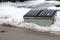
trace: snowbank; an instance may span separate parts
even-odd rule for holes
[[[4,24],[10,24],[14,23],[23,22],[24,21],[23,16],[30,10],[32,9],[22,8],[18,8],[9,6],[3,5],[4,6],[0,6],[0,20],[1,24],[0,22],[1,25],[3,21]]]
[[[50,6],[52,7],[48,7],[48,9],[56,10],[60,10],[60,7]]]
[[[0,25],[3,24],[9,25],[8,24],[12,26],[21,27],[27,29],[29,29],[41,32],[47,32],[56,33],[56,34],[60,33],[60,12],[58,10],[57,15],[55,18],[56,20],[53,25],[49,26],[50,27],[46,26],[47,27],[43,26],[40,26],[34,23],[30,23],[24,22],[23,16],[29,11],[32,9],[23,8],[19,8],[11,6],[9,5],[11,4],[7,5],[4,3],[0,5]]]
[[[42,0],[34,0],[36,1],[31,1],[19,2],[14,2],[16,3],[10,2],[6,2],[0,3],[0,4],[7,5],[15,7],[20,6],[30,6],[34,5],[41,4],[45,2],[45,0],[40,1]]]
[[[60,34],[60,11],[57,11],[57,13],[55,17],[55,21],[54,24],[50,26],[50,29],[51,33],[58,34]],[[60,10],[60,7],[56,7],[54,6],[52,7],[47,8],[49,9],[56,10]]]
[[[32,29],[36,31],[40,31],[44,32],[45,31],[49,31],[49,27],[44,27],[36,25],[38,24],[30,23],[25,23],[23,17],[29,10],[30,10],[32,9],[23,8],[19,8],[11,6],[12,3],[8,3],[6,6],[6,3],[4,3],[0,5],[0,24],[4,24],[8,25],[8,24],[12,26],[20,27],[28,29]]]

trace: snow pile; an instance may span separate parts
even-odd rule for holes
[[[60,4],[60,2],[58,1],[46,1],[46,3],[55,4],[56,5]]]
[[[22,8],[18,8],[10,6],[9,7],[10,3],[9,5],[5,5],[5,3],[3,3],[0,7],[0,25],[3,24],[9,25],[13,26],[20,27],[28,29],[31,29],[36,31],[40,31],[44,32],[45,31],[49,31],[49,27],[44,27],[36,25],[38,24],[30,23],[25,23],[23,17],[29,10],[30,10],[32,9]]]
[[[2,2],[1,4],[0,2],[0,6],[11,6],[15,7],[16,4],[12,2]]]
[[[6,2],[0,3],[0,4],[12,6],[16,7],[19,6],[30,6],[34,5],[41,4],[45,2],[45,0],[40,1],[42,0],[33,0],[35,1],[31,1],[19,2],[14,2],[16,3],[10,2]]]
[[[42,0],[36,0],[34,1],[26,1],[22,3],[21,2],[17,2],[15,3],[16,5],[14,6],[24,6],[22,7],[26,6],[30,7],[31,6],[44,3],[46,1],[44,0],[40,1]]]
[[[8,24],[12,26],[21,27],[27,29],[29,29],[41,32],[48,32],[57,33],[57,35],[59,31],[60,33],[60,12],[58,11],[57,13],[56,20],[53,25],[52,25],[49,27],[45,26],[47,27],[41,26],[40,26],[34,23],[30,23],[24,22],[23,16],[29,11],[32,9],[22,8],[13,7],[9,5],[2,4],[1,6],[0,4],[0,25],[3,24],[9,25]]]
[[[52,7],[47,8],[49,9],[58,10],[60,10],[60,7],[50,6]]]
[[[5,6],[0,6],[0,24],[16,24],[20,22],[23,22],[24,21],[23,16],[31,9],[23,8],[19,8],[8,6],[3,5]]]
[[[34,23],[30,23],[24,22],[16,25],[18,26],[16,27],[19,27],[30,30],[42,32],[49,32],[50,28],[49,30],[49,27],[46,27],[40,26]]]
[[[55,21],[53,25],[51,25],[50,29],[51,33],[58,34],[60,34],[60,11],[57,11],[57,13],[55,17]],[[60,7],[56,7],[54,6],[52,7],[47,8],[49,9],[56,10],[60,10]]]

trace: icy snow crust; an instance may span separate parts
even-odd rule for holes
[[[56,20],[53,25],[49,26],[50,27],[46,26],[47,27],[43,26],[40,26],[34,23],[30,23],[24,22],[23,16],[29,11],[32,9],[24,8],[20,8],[14,7],[10,5],[7,4],[7,5],[3,3],[0,5],[0,25],[4,24],[13,26],[20,27],[27,29],[30,29],[35,31],[44,32],[48,32],[56,34],[60,34],[60,12],[58,10],[57,15],[55,18]]]

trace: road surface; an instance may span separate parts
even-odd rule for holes
[[[4,26],[0,26],[0,40],[60,40],[60,36],[54,35],[53,34],[51,35],[50,33],[46,33],[36,32],[29,31],[25,31],[19,28],[10,27],[8,26],[9,27]]]

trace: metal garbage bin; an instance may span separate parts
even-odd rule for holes
[[[44,9],[40,10],[31,10],[25,15],[24,16],[24,21],[27,22],[31,23],[35,23],[41,26],[49,26],[53,24],[54,22],[55,17],[56,13],[56,10],[53,10]]]

